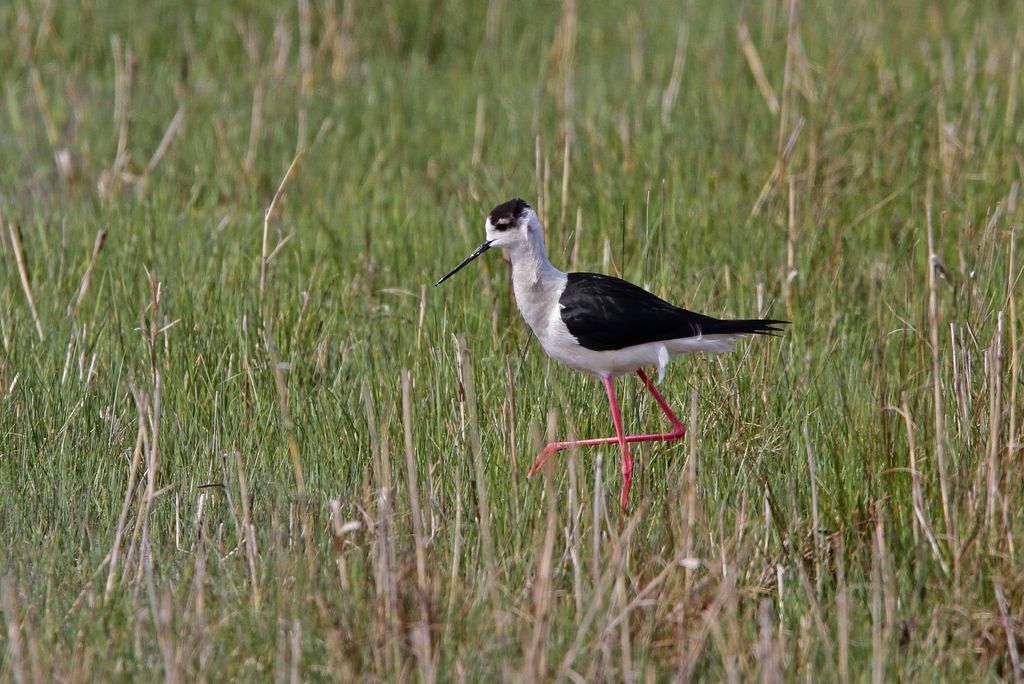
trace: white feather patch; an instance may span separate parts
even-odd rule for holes
[[[658,384],[661,384],[664,378],[666,368],[670,360],[670,356],[666,345],[660,344],[657,349],[658,375]]]

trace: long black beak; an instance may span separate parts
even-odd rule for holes
[[[462,269],[485,252],[491,247],[491,241],[488,240],[484,242],[458,265],[448,273],[437,281],[436,280],[435,286],[439,285],[446,280]]]

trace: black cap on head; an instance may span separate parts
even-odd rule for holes
[[[505,230],[514,226],[526,214],[527,210],[531,208],[529,204],[520,198],[515,198],[497,206],[489,213],[489,220],[492,226],[498,230]]]

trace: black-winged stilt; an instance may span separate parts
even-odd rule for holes
[[[485,241],[457,266],[434,284],[442,283],[492,247],[507,249],[511,258],[513,288],[517,306],[546,353],[563,364],[602,379],[608,397],[616,436],[549,443],[540,453],[528,475],[536,474],[550,456],[566,448],[619,443],[622,454],[623,483],[620,500],[625,513],[633,470],[629,443],[672,441],[684,437],[686,430],[643,369],[657,367],[660,381],[671,358],[684,353],[731,351],[733,342],[746,334],[768,334],[781,330],[775,326],[787,322],[770,319],[721,320],[673,306],[641,287],[615,277],[583,272],[564,273],[553,266],[547,257],[540,218],[526,201],[517,198],[496,206],[485,219]],[[673,426],[669,432],[658,434],[625,435],[613,383],[613,378],[635,371]]]

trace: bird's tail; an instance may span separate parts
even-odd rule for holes
[[[788,325],[790,321],[770,319],[726,319],[722,320],[716,320],[712,323],[704,325],[704,334],[758,334],[772,336],[782,331],[781,325]]]

